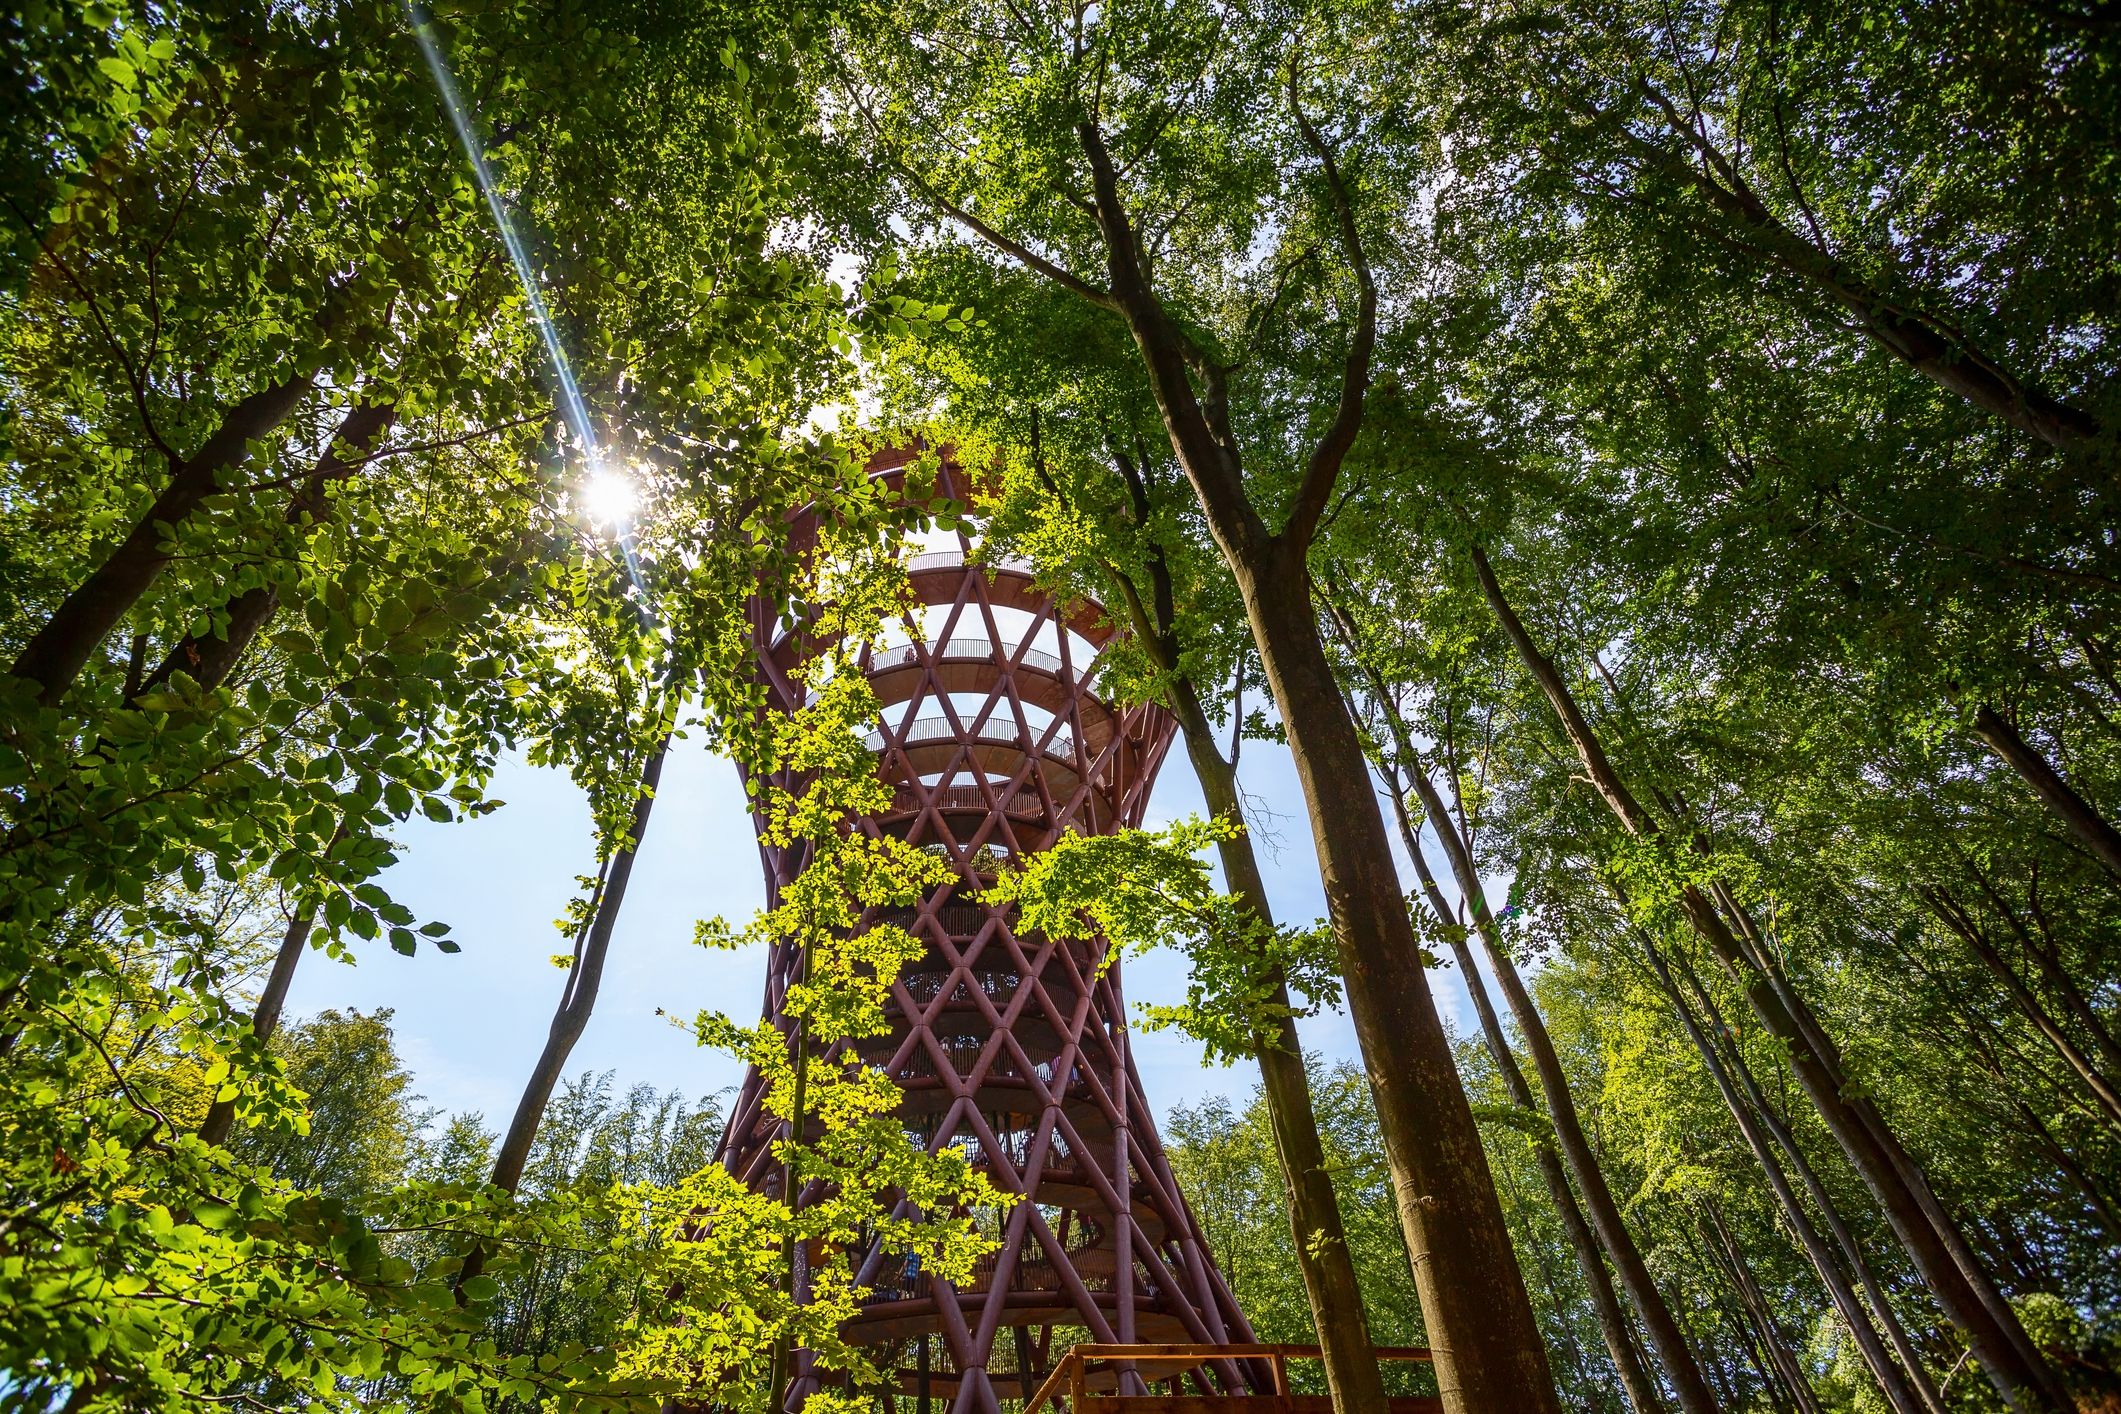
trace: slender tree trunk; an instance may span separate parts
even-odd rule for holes
[[[1686,119],[1664,95],[1644,83],[1642,92],[1660,109],[1670,128],[1694,149],[1700,165],[1660,145],[1637,138],[1636,149],[1650,163],[1698,191],[1710,205],[1750,234],[1749,245],[1767,260],[1847,308],[1872,342],[1941,388],[2048,445],[2059,448],[2076,447],[2100,435],[2100,421],[2090,413],[2049,396],[1975,344],[1955,323],[1931,311],[1889,296],[1818,245],[1793,232],[1761,199],[1727,156],[1710,143],[1699,125]]]
[[[1743,989],[1758,1018],[1788,1049],[1791,1069],[1880,1207],[1953,1324],[1961,1328],[1995,1389],[2015,1411],[2072,1414],[2074,1403],[1956,1227],[1870,1101],[1850,1094],[1833,1044],[1769,959],[1751,955],[1703,892],[1689,883],[1680,894],[1681,915]],[[1616,771],[1554,663],[1534,644],[1506,599],[1484,552],[1475,547],[1471,557],[1490,607],[1554,711],[1598,793],[1631,836],[1658,837],[1662,832]]]
[[[596,1001],[613,933],[624,900],[632,868],[647,827],[670,742],[667,732],[644,762],[627,838],[615,849],[604,870],[591,914],[585,924],[545,1044],[525,1086],[507,1133],[497,1151],[489,1183],[510,1193],[516,1192],[546,1108],[572,1050],[586,1027]]]
[[[1567,1317],[1571,1302],[1565,1299],[1543,1245],[1535,1241],[1528,1244],[1525,1254],[1529,1259],[1531,1270],[1545,1293],[1555,1332],[1555,1351],[1568,1369],[1588,1373],[1588,1358]],[[1525,1212],[1528,1206],[1507,1166],[1497,1169],[1498,1191],[1507,1205],[1505,1211]],[[1578,1211],[1574,1218],[1585,1242],[1590,1241],[1589,1232]],[[1608,1283],[1607,1294],[1615,1312],[1620,1309]],[[1633,1409],[1632,1397],[1623,1389],[1623,1402]],[[1577,1240],[1577,1234],[1572,1230],[1569,1235],[1572,1246]],[[1638,1355],[1634,1359],[1638,1372],[1642,1366]]]
[[[1793,1071],[1830,1131],[1880,1204],[1918,1270],[1954,1324],[1961,1328],[1995,1388],[2020,1414],[2073,1414],[2074,1404],[2055,1371],[2046,1362],[1917,1169],[1868,1100],[1851,1094],[1833,1049],[1807,1008],[1767,959],[1749,954],[1709,898],[1689,883],[1678,899],[1683,917],[1744,989],[1755,1014],[1787,1047]],[[1538,649],[1504,596],[1482,549],[1472,548],[1473,562],[1489,604],[1531,676],[1547,697],[1595,788],[1629,834],[1654,839],[1663,833],[1623,783],[1553,663]]]
[[[252,1015],[252,1032],[260,1043],[268,1042],[275,1032],[300,961],[307,948],[316,912],[315,902],[304,902],[290,919],[266,982]],[[232,1129],[235,1111],[234,1100],[215,1099],[198,1131],[199,1137],[208,1144],[217,1145],[225,1143]],[[343,828],[332,837],[334,843],[343,838]]]
[[[1312,607],[1312,586],[1302,550],[1277,538],[1234,567],[1307,804],[1350,1009],[1380,1118],[1383,1142],[1435,1357],[1440,1390],[1449,1414],[1546,1414],[1559,1409],[1541,1340],[1511,1247],[1481,1143],[1425,973],[1392,867],[1389,842],[1369,779],[1367,760],[1332,673]]]
[[[221,634],[186,635],[128,698],[161,686],[180,669],[206,688],[217,687],[228,678],[252,642],[278,610],[279,590],[269,584],[249,588],[227,603],[228,625]],[[346,478],[396,419],[396,404],[356,401],[289,502],[286,523],[296,527],[322,516],[328,484]]]
[[[1664,1407],[1657,1388],[1643,1364],[1592,1227],[1583,1214],[1561,1160],[1551,1145],[1542,1140],[1534,1145],[1537,1160],[1552,1201],[1577,1258],[1603,1338],[1618,1371],[1629,1403],[1641,1414],[1658,1414]],[[1487,1049],[1515,1105],[1530,1113],[1541,1108],[1513,1053],[1480,974],[1464,929],[1451,924],[1452,914],[1436,882],[1396,777],[1388,771],[1386,777],[1403,841],[1429,906],[1444,926],[1447,939],[1474,1006]],[[1429,809],[1440,831],[1449,827],[1445,817]]]
[[[1976,711],[1975,731],[2001,759],[2020,775],[2042,801],[2110,874],[2121,879],[2121,833],[2064,780],[2047,758],[2025,741],[2015,727],[1986,703]]]
[[[2076,1018],[2101,1055],[2110,1075],[2121,1076],[2121,1042],[2092,1006],[2066,968],[2034,899],[2034,920],[2040,932],[2027,927],[2010,903],[1978,867],[1970,863],[1967,870],[2005,921],[2070,1014]]]
[[[1762,1089],[1732,1031],[1683,953],[1676,956],[1676,968],[1699,1004],[1713,1035],[1728,1041],[1728,1065],[1750,1107],[1818,1211],[1849,1272],[1853,1274],[1875,1318],[1906,1371],[1909,1384],[1931,1414],[1945,1414],[1942,1400],[1918,1351],[1840,1211],[1790,1129]]]
[[[548,1103],[574,1047],[590,1019],[633,864],[648,824],[672,734],[666,732],[644,763],[628,834],[606,862],[597,886],[590,914],[577,934],[574,958],[544,1046],[523,1089],[509,1128],[495,1157],[488,1182],[512,1195],[517,1192]],[[465,1299],[464,1284],[483,1273],[485,1247],[475,1242],[465,1257],[455,1285],[460,1303]]]
[[[1709,1242],[1697,1217],[1689,1252],[1698,1267],[1719,1273],[1733,1295],[1718,1301],[1723,1322],[1740,1330],[1739,1342],[1746,1361],[1777,1414],[1814,1414],[1807,1403],[1792,1393],[1792,1384],[1780,1361],[1786,1353],[1767,1323],[1743,1299],[1741,1283],[1720,1252]],[[1732,1407],[1740,1407],[1739,1401],[1733,1401]]]
[[[1899,1414],[1931,1414],[1926,1405],[1887,1350],[1827,1242],[1803,1208],[1761,1122],[1759,1113],[1742,1095],[1722,1057],[1678,987],[1660,950],[1646,933],[1640,936],[1659,982],[1764,1175],[1791,1232],[1803,1250],[1890,1406]]]
[[[2121,1091],[2094,1065],[1991,941],[1976,921],[1944,890],[1917,889],[1917,893],[1929,905],[1933,913],[1961,938],[1999,981],[2016,1006],[2073,1073],[2111,1124],[2121,1128]]]
[[[1126,321],[1173,449],[1239,590],[1304,794],[1351,1013],[1378,1112],[1383,1143],[1447,1414],[1560,1414],[1544,1349],[1446,1033],[1423,972],[1359,737],[1341,698],[1314,614],[1307,554],[1347,452],[1360,431],[1378,301],[1346,190],[1331,154],[1297,107],[1292,77],[1291,111],[1333,195],[1343,253],[1359,287],[1358,314],[1331,422],[1309,454],[1298,494],[1280,532],[1269,531],[1247,491],[1236,441],[1227,434],[1227,369],[1197,356],[1154,292],[1150,265],[1120,194],[1119,172],[1095,123],[1079,124],[1110,286],[1102,292],[1046,263],[1044,271]]]
[[[1820,1414],[1817,1400],[1774,1320],[1774,1315],[1744,1259],[1744,1254],[1712,1206],[1704,1200],[1701,1206],[1706,1238],[1715,1260],[1734,1287],[1755,1328],[1770,1363],[1784,1390],[1802,1414]]]
[[[1320,1134],[1295,1017],[1284,1014],[1275,1036],[1264,1038],[1254,1052],[1284,1183],[1286,1206],[1329,1391],[1337,1414],[1386,1414],[1387,1399]],[[1211,816],[1237,822],[1242,814],[1235,760],[1222,755],[1195,683],[1182,671],[1171,572],[1159,549],[1149,560],[1150,595],[1145,599],[1133,577],[1110,565],[1138,641],[1169,679],[1168,698]],[[1249,834],[1221,840],[1217,848],[1228,888],[1262,924],[1273,925],[1272,908]],[[1144,468],[1115,456],[1133,498],[1136,524],[1146,528],[1152,517]],[[1270,980],[1270,1003],[1288,1011],[1290,1003],[1285,977],[1277,970]]]
[[[268,436],[288,418],[314,385],[314,373],[291,376],[249,395],[226,412],[220,425],[190,458],[172,462],[169,482],[127,536],[62,602],[24,647],[9,672],[37,684],[39,702],[51,706],[67,691],[100,644],[153,583],[172,558],[163,546],[168,535],[219,489],[219,475],[248,461],[251,443]]]
[[[1538,1010],[1500,937],[1472,859],[1396,713],[1386,712],[1400,749],[1410,761],[1409,775],[1431,820],[1521,1038],[1532,1058],[1560,1152],[1583,1198],[1593,1230],[1637,1312],[1682,1410],[1690,1414],[1713,1414],[1718,1405],[1678,1325],[1648,1271],[1584,1133],[1563,1068]],[[1477,984],[1477,973],[1461,963],[1471,985]],[[1419,837],[1409,837],[1409,851],[1419,851]]]

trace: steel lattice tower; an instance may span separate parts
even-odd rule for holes
[[[1093,658],[1115,635],[1096,605],[1056,606],[1021,566],[969,564],[963,537],[956,547],[915,556],[909,574],[923,613],[906,621],[907,643],[865,650],[861,663],[884,709],[869,743],[895,796],[890,812],[860,824],[943,852],[959,873],[917,907],[872,914],[864,922],[897,922],[928,949],[894,984],[890,1034],[862,1044],[862,1059],[888,1072],[903,1090],[902,1122],[934,1152],[958,1144],[1000,1190],[1023,1195],[1001,1226],[1002,1244],[970,1287],[949,1288],[879,1248],[862,1256],[858,1277],[877,1292],[847,1333],[858,1344],[881,1346],[899,1398],[929,1393],[958,1411],[998,1411],[998,1400],[1024,1398],[1072,1341],[1248,1343],[1254,1336],[1213,1264],[1169,1167],[1129,1052],[1119,960],[1097,973],[1105,948],[1018,932],[1012,912],[975,902],[997,859],[1046,848],[1062,831],[1105,832],[1138,825],[1175,725],[1160,707],[1107,705],[1089,690]],[[787,1127],[762,1109],[762,1081],[748,1074],[721,1142],[720,1161],[758,1190],[777,1193],[781,1175],[770,1148]],[[761,604],[753,615],[756,665],[773,710],[792,711],[802,700],[789,675],[806,648]],[[768,965],[764,1014],[777,1020],[797,950],[776,947]],[[1194,1373],[1195,1382],[1234,1394],[1256,1383],[1247,1366],[1224,1360]],[[801,863],[761,846],[768,891],[775,902]],[[870,472],[901,488],[911,450],[878,456]],[[961,472],[945,461],[936,495],[966,501]],[[790,1405],[819,1386],[800,1358]]]

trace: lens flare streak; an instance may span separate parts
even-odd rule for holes
[[[407,0],[405,8],[410,27],[441,97],[443,105],[517,277],[558,387],[561,413],[584,456],[591,516],[612,522],[617,545],[644,610],[650,600],[632,544],[631,521],[637,494],[625,474],[605,467],[603,451],[540,286],[532,254],[507,209],[472,120],[438,40],[432,19],[415,0]]]

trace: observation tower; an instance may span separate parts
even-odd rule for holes
[[[953,1288],[881,1245],[860,1256],[857,1279],[875,1292],[846,1333],[886,1370],[890,1403],[909,1414],[942,1402],[966,1414],[1029,1396],[1072,1342],[1243,1344],[1253,1339],[1174,1180],[1130,1054],[1119,959],[1097,972],[1106,948],[1019,931],[1012,910],[976,901],[1000,861],[1047,847],[1065,830],[1102,833],[1138,825],[1175,725],[1160,707],[1108,705],[1090,691],[1094,660],[1115,635],[1094,603],[1063,607],[1036,590],[1024,565],[968,563],[969,540],[916,556],[909,571],[918,610],[860,662],[882,706],[868,744],[895,796],[889,811],[859,826],[933,848],[958,872],[916,907],[871,911],[863,924],[897,923],[927,947],[893,985],[889,1034],[862,1042],[861,1059],[889,1073],[902,1091],[901,1121],[932,1153],[956,1145],[999,1190],[1023,1196],[1000,1221],[1000,1244],[969,1285]],[[762,1108],[762,1079],[753,1071],[739,1091],[718,1158],[756,1190],[777,1194],[781,1175],[771,1147],[787,1126]],[[805,647],[760,604],[752,617],[756,667],[773,710],[792,711],[802,699],[789,677]],[[1188,1375],[1204,1392],[1247,1393],[1259,1383],[1244,1362],[1211,1359]],[[797,949],[777,947],[769,959],[764,1011],[787,1031],[780,1004],[798,961]],[[761,845],[768,890],[775,903],[802,863]],[[917,451],[882,453],[869,470],[899,490]],[[966,502],[963,473],[945,457],[935,495]],[[805,1357],[798,1356],[789,1405],[820,1386]],[[1146,1393],[1137,1375],[1123,1374],[1127,1393]],[[815,532],[800,521],[791,528],[800,543]]]

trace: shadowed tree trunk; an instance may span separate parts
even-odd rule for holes
[[[1771,210],[1724,152],[1709,140],[1701,124],[1680,113],[1669,98],[1643,80],[1639,91],[1660,113],[1669,128],[1693,150],[1695,160],[1620,128],[1643,163],[1696,191],[1706,203],[1744,232],[1754,253],[1850,311],[1859,329],[1876,345],[1942,389],[2048,445],[2058,448],[2078,447],[2101,435],[2100,421],[2090,413],[2048,395],[1975,343],[1955,322],[1930,309],[1887,294],[1818,243],[1795,232]]]
[[[274,1034],[301,957],[306,950],[316,914],[315,902],[303,902],[289,920],[282,942],[252,1015],[252,1032],[260,1043],[268,1042]],[[208,1144],[218,1145],[226,1142],[232,1128],[235,1112],[234,1100],[215,1099],[197,1133]],[[343,825],[331,840],[336,845],[344,836]]]
[[[1254,1052],[1281,1171],[1296,1256],[1319,1342],[1329,1393],[1339,1414],[1385,1414],[1387,1400],[1316,1117],[1295,1017],[1283,1014],[1275,1035],[1261,1038]],[[1145,597],[1135,580],[1111,564],[1104,567],[1118,586],[1134,636],[1164,676],[1168,699],[1211,816],[1241,822],[1242,812],[1235,763],[1223,755],[1194,681],[1182,672],[1173,581],[1161,550],[1152,549],[1148,565],[1150,593]],[[1263,924],[1273,925],[1270,901],[1249,833],[1218,841],[1218,853],[1229,888]],[[1117,453],[1113,458],[1128,486],[1136,525],[1146,528],[1152,516],[1144,467]],[[1290,1000],[1285,977],[1276,968],[1268,1004],[1287,1010]]]
[[[1105,249],[1110,289],[1100,300],[1123,317],[1135,341],[1171,442],[1238,587],[1303,790],[1351,1013],[1379,1116],[1385,1154],[1435,1356],[1440,1392],[1450,1414],[1505,1409],[1524,1414],[1558,1410],[1541,1340],[1511,1248],[1481,1144],[1427,980],[1391,865],[1389,842],[1369,781],[1367,761],[1333,673],[1314,612],[1307,554],[1348,450],[1360,428],[1375,333],[1376,294],[1331,153],[1310,134],[1335,193],[1342,247],[1361,289],[1361,308],[1332,425],[1314,448],[1288,519],[1279,532],[1267,528],[1248,492],[1233,441],[1217,433],[1229,370],[1208,364],[1196,393],[1190,346],[1157,298],[1101,132],[1085,123],[1078,134],[1093,175],[1093,206]]]
[[[1933,913],[1960,937],[2001,983],[2016,1007],[2071,1071],[2110,1124],[2121,1127],[2121,1092],[2093,1063],[2031,989],[1972,916],[1946,890],[1918,888],[1917,893],[1930,907]]]
[[[628,834],[616,846],[600,873],[589,913],[577,932],[572,963],[544,1045],[523,1090],[508,1129],[496,1154],[489,1178],[491,1184],[513,1195],[518,1189],[547,1106],[573,1048],[585,1030],[596,1001],[612,935],[622,907],[635,858],[648,824],[672,735],[666,731],[643,765]],[[456,1284],[461,1301],[464,1284],[482,1273],[486,1251],[476,1243],[467,1254]]]
[[[1425,814],[1433,824],[1456,883],[1539,1078],[1544,1107],[1536,1103],[1485,996],[1485,988],[1467,950],[1458,959],[1495,1057],[1516,1102],[1527,1109],[1543,1108],[1550,1118],[1560,1154],[1582,1197],[1597,1244],[1612,1263],[1685,1414],[1716,1414],[1719,1405],[1627,1228],[1583,1130],[1564,1071],[1542,1020],[1499,934],[1465,839],[1460,837],[1403,720],[1392,707],[1382,678],[1364,657],[1354,623],[1337,604],[1328,604],[1349,650],[1363,671]],[[1430,874],[1420,838],[1393,772],[1386,772],[1405,843],[1440,921],[1449,924],[1450,916]],[[1598,1269],[1593,1289],[1604,1282],[1603,1266],[1594,1257],[1589,1266]],[[1555,1196],[1559,1207],[1570,1190],[1565,1181]],[[1465,948],[1462,932],[1453,937],[1454,952]]]
[[[1788,1230],[1804,1252],[1890,1407],[1898,1414],[1924,1414],[1925,1407],[1885,1347],[1828,1244],[1801,1205],[1755,1109],[1744,1099],[1690,1004],[1682,997],[1656,945],[1644,935],[1644,946],[1666,994],[1719,1093],[1766,1178]]]
[[[1991,749],[2020,775],[2043,802],[2111,875],[2121,879],[2121,834],[2062,777],[2045,756],[2028,744],[2014,726],[1990,706],[1983,703],[1976,712],[1975,731]]]
[[[614,849],[596,885],[592,908],[578,932],[573,957],[545,1045],[525,1085],[509,1127],[496,1154],[489,1182],[510,1193],[517,1190],[544,1112],[572,1050],[586,1028],[596,1001],[613,933],[624,901],[632,868],[649,821],[671,737],[667,732],[644,762],[628,834]]]
[[[1153,285],[1152,262],[1121,193],[1119,169],[1096,122],[1078,122],[1075,133],[1092,181],[1080,208],[1094,225],[1104,264],[1103,287],[1047,260],[914,180],[948,217],[1021,264],[1124,321],[1167,435],[1239,591],[1304,794],[1351,1014],[1377,1110],[1383,1144],[1447,1414],[1558,1414],[1558,1402],[1540,1336],[1444,1027],[1421,967],[1359,736],[1340,695],[1314,612],[1308,554],[1361,426],[1377,334],[1378,295],[1337,158],[1302,112],[1291,69],[1288,114],[1318,164],[1340,257],[1356,291],[1356,315],[1328,424],[1309,451],[1288,513],[1278,531],[1269,527],[1253,497],[1227,413],[1232,364],[1217,361],[1175,322]]]
[[[1720,1269],[1736,1291],[1774,1374],[1769,1388],[1779,1385],[1800,1414],[1819,1414],[1817,1400],[1774,1320],[1774,1312],[1766,1301],[1745,1262],[1744,1253],[1706,1199],[1699,1205],[1700,1227],[1715,1266]]]
[[[1759,1020],[1786,1046],[1793,1072],[1827,1127],[1877,1200],[1917,1268],[1953,1323],[1961,1329],[1996,1390],[2012,1408],[2027,1414],[2072,1414],[2074,1404],[2059,1378],[2029,1339],[2019,1319],[1870,1101],[1850,1088],[1832,1044],[1771,959],[1743,943],[1708,897],[1688,883],[1678,897],[1682,916],[1741,987]],[[1504,596],[1485,553],[1476,545],[1471,558],[1488,602],[1528,672],[1548,700],[1595,789],[1628,833],[1648,840],[1664,834],[1624,784],[1552,661],[1538,649]],[[1739,924],[1750,935],[1750,919]]]
[[[274,433],[313,388],[314,373],[288,377],[250,394],[226,411],[219,426],[189,458],[171,458],[169,482],[128,534],[64,600],[25,645],[9,671],[36,684],[40,703],[51,706],[65,693],[106,637],[155,581],[172,557],[163,546],[168,535],[219,489],[219,476],[249,460],[251,444]]]
[[[1500,937],[1474,867],[1440,797],[1415,756],[1408,772],[1436,831],[1489,962],[1540,1078],[1540,1091],[1562,1156],[1588,1211],[1592,1229],[1637,1312],[1682,1409],[1692,1414],[1711,1414],[1719,1407],[1623,1220],[1582,1127],[1564,1071],[1536,1007]],[[1528,1089],[1523,1104],[1534,1104]],[[1395,722],[1395,732],[1403,734],[1404,726]]]
[[[227,603],[227,626],[221,634],[188,635],[172,648],[161,664],[128,697],[133,699],[166,683],[174,672],[181,670],[208,689],[228,679],[250,644],[277,613],[280,593],[271,585],[257,585],[246,590]],[[314,466],[291,499],[285,518],[292,527],[320,517],[325,507],[326,489],[331,482],[347,477],[396,419],[396,404],[362,401],[349,411]]]
[[[1618,1370],[1629,1403],[1641,1414],[1657,1414],[1664,1408],[1655,1385],[1642,1362],[1597,1239],[1569,1183],[1567,1172],[1553,1146],[1542,1139],[1534,1144],[1535,1158],[1555,1209],[1576,1255],[1606,1347]],[[1385,776],[1405,846],[1429,906],[1442,925],[1477,1015],[1485,1044],[1514,1105],[1531,1114],[1541,1108],[1513,1053],[1480,974],[1464,928],[1452,924],[1452,914],[1435,879],[1396,776],[1388,771]]]

